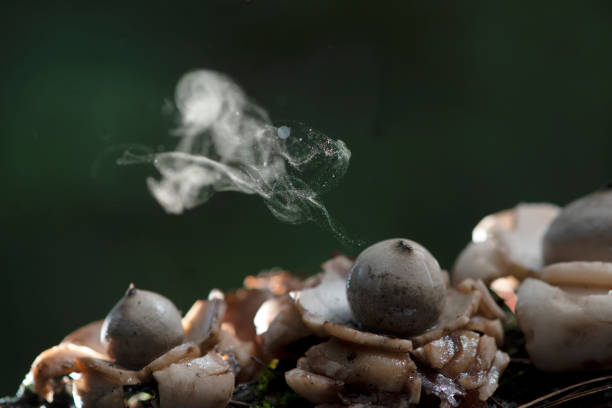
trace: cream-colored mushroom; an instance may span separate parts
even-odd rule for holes
[[[377,398],[377,393],[390,393],[395,395],[395,401],[404,400],[409,404],[418,403],[420,399],[420,391],[421,383],[416,367],[409,354],[384,351],[332,339],[324,343],[311,347],[306,353],[305,357],[299,360],[297,368],[286,373],[287,382],[296,392],[315,403],[327,403],[356,401],[371,398]],[[352,395],[345,393],[352,387],[362,387],[358,395]],[[314,384],[315,390],[308,390],[310,384]],[[334,402],[333,394],[336,389],[338,393]]]
[[[612,368],[612,295],[608,294],[612,286],[612,264],[597,262],[569,262],[550,265],[539,272],[539,277],[543,280],[529,279],[523,282],[517,294],[517,317],[519,325],[525,336],[527,350],[532,361],[539,370],[556,372],[597,368]]]
[[[511,275],[520,280],[532,275],[543,266],[542,247],[542,239],[552,221],[559,213],[560,209],[555,205],[543,203],[519,204],[514,208],[490,215],[482,219],[473,230],[471,243],[462,251],[454,265],[451,277],[454,286],[467,278],[480,279],[486,284],[490,284],[494,279]]]
[[[252,357],[257,355],[256,346],[253,342],[247,341],[243,341],[227,330],[220,330],[218,342],[213,349],[229,361],[233,372],[238,382],[245,382],[251,379],[260,367]]]
[[[340,403],[339,393],[342,385],[342,383],[326,376],[318,374],[299,368],[295,368],[286,372],[285,377],[287,383],[296,393],[315,404],[331,404]]]
[[[477,390],[480,394],[482,386],[493,386],[494,391],[499,376],[496,370],[501,372],[509,362],[508,356],[497,349],[495,340],[491,337],[466,330],[459,330],[429,343],[417,349],[413,353],[417,360],[437,370],[445,376],[454,380],[466,390]],[[492,370],[496,357],[506,362],[503,366],[499,364]],[[483,390],[483,401],[487,399],[491,394]]]
[[[210,352],[206,355],[186,362],[173,364],[152,374],[157,382],[161,408],[177,407],[186,408],[222,408],[226,406],[231,398],[234,387],[234,376],[230,366],[218,353]]]
[[[259,336],[264,355],[271,355],[283,347],[288,345],[311,334],[311,330],[305,325],[297,308],[294,302],[289,295],[283,295],[268,300],[262,304],[254,318],[254,322]]]

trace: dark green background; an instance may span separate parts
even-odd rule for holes
[[[173,118],[163,113],[164,101],[172,99],[174,85],[184,72],[202,66],[231,75],[275,119],[299,120],[347,142],[354,155],[347,176],[337,189],[324,198],[332,214],[356,237],[369,243],[394,236],[410,237],[424,243],[446,268],[469,239],[471,228],[483,215],[525,201],[548,201],[563,204],[599,186],[612,176],[611,110],[612,106],[612,12],[608,2],[377,2],[305,0],[202,0],[195,2],[151,1],[118,6],[108,2],[62,1],[3,3],[0,7],[0,271],[1,349],[0,394],[13,393],[33,358],[77,326],[103,317],[130,283],[167,294],[183,310],[214,287],[226,289],[240,285],[244,276],[276,265],[311,274],[334,251],[343,249],[331,235],[313,225],[294,226],[278,223],[257,197],[229,193],[216,196],[206,205],[178,217],[165,214],[146,189],[145,178],[156,173],[150,166],[117,167],[113,162],[127,143],[172,147]]]

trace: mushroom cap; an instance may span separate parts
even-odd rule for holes
[[[546,203],[521,203],[511,209],[505,210],[486,216],[477,224],[472,233],[472,240],[459,256],[456,261],[452,271],[452,277],[453,285],[457,285],[466,278],[481,279],[487,284],[500,277],[513,276],[520,280],[532,275],[542,267],[542,239],[550,224],[560,211],[558,206]]]
[[[106,349],[108,355],[123,367],[133,369],[140,369],[167,351],[183,342],[184,332],[179,311],[169,299],[157,293],[134,288],[132,284],[124,296],[113,308],[105,318],[101,331],[101,340]]]
[[[530,278],[523,282],[518,291],[516,310],[519,327],[525,335],[527,351],[531,360],[538,369],[551,372],[560,372],[574,370],[612,368],[612,349],[610,341],[612,337],[612,297],[605,288],[597,287],[589,289],[570,286],[556,287],[538,279]],[[559,273],[555,279],[565,278],[564,274]],[[556,274],[548,274],[550,278]]]
[[[410,240],[397,238],[379,242],[367,248],[359,255],[350,272],[347,282],[347,295],[349,304],[355,318],[366,327],[373,331],[402,336],[419,334],[434,324],[439,317],[444,307],[446,291],[445,284],[438,262],[422,245]]]
[[[543,255],[545,264],[572,261],[612,261],[612,188],[600,190],[578,199],[566,206],[551,224],[543,238]]]

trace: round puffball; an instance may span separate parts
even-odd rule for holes
[[[105,318],[101,331],[101,341],[105,348],[108,355],[116,361],[120,366],[131,369],[140,369],[167,351],[183,342],[184,334],[180,313],[174,304],[167,298],[154,292],[138,289],[131,286],[123,297],[113,308]]]
[[[434,257],[421,245],[408,239],[391,239],[376,243],[363,251],[356,260],[350,271],[347,283],[347,295],[349,304],[355,318],[369,330],[397,336],[409,336],[418,335],[433,325],[438,319],[445,304],[446,294],[445,282],[438,263]]]
[[[557,217],[553,220],[543,238],[543,259],[545,265],[561,262],[580,261],[597,261],[612,262],[612,188],[600,190],[578,199],[566,206]]]

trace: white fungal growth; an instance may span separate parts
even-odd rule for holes
[[[347,170],[351,153],[342,140],[334,140],[315,130],[300,124],[275,127],[264,110],[250,102],[242,90],[226,76],[212,71],[200,70],[185,74],[176,87],[175,104],[180,115],[180,126],[174,133],[180,138],[175,150],[142,156],[127,152],[118,162],[122,164],[152,160],[161,175],[160,179],[151,178],[147,180],[150,191],[167,212],[177,214],[207,201],[217,191],[234,191],[259,195],[277,218],[288,223],[301,223],[309,221],[323,221],[340,239],[346,240],[319,200],[319,195],[335,185]]]

